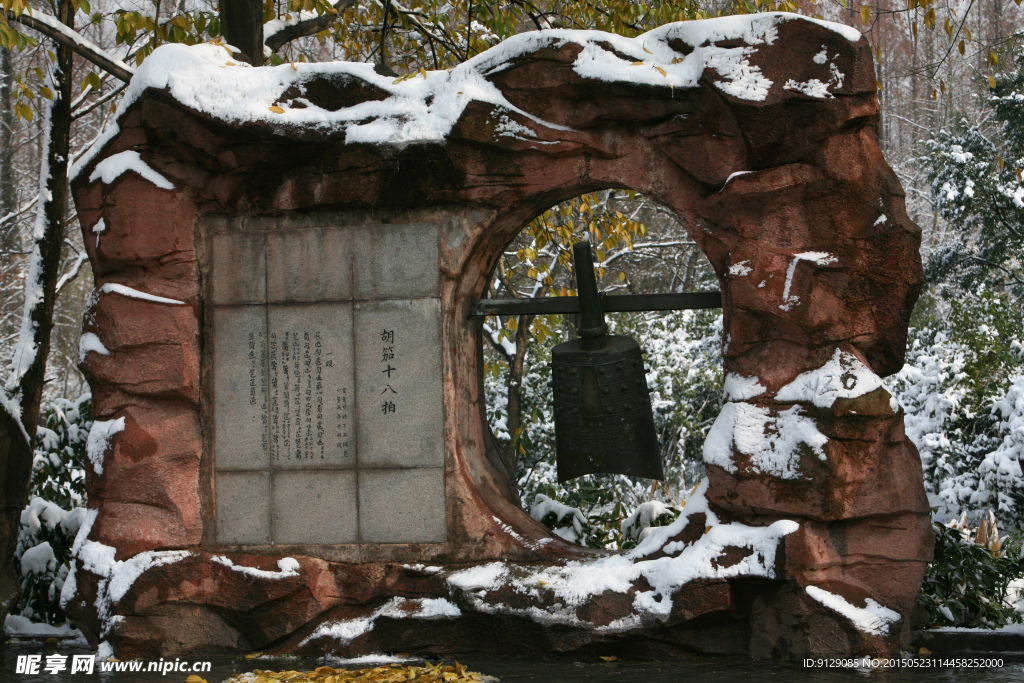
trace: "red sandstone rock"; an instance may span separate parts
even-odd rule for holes
[[[800,374],[820,367],[840,348],[854,353],[882,377],[902,366],[908,317],[922,282],[918,230],[906,215],[901,187],[876,144],[877,102],[870,48],[811,21],[779,22],[777,40],[751,45],[745,55],[772,82],[763,101],[739,98],[723,89],[723,75],[709,68],[692,89],[582,78],[573,67],[581,48],[571,43],[536,48],[486,76],[517,110],[471,101],[444,140],[417,145],[345,144],[343,130],[286,128],[267,119],[242,125],[179,105],[168,94],[149,91],[120,114],[120,131],[72,183],[97,280],[185,302],[181,307],[101,293],[86,323],[112,353],[85,357],[99,418],[126,417],[126,430],[113,437],[101,477],[89,472],[90,503],[99,511],[89,539],[115,547],[119,561],[145,551],[189,550],[192,556],[144,572],[111,611],[123,620],[100,623],[95,602],[101,579],[78,563],[77,595],[67,609],[94,642],[108,638],[123,656],[185,655],[217,648],[298,650],[455,652],[469,648],[502,652],[615,650],[749,653],[758,656],[896,653],[930,550],[931,537],[918,457],[882,391],[825,407],[802,406],[829,441],[826,462],[805,455],[797,480],[709,466],[711,508],[729,519],[762,526],[786,517],[801,524],[780,549],[775,580],[694,581],[676,592],[666,621],[646,617],[616,630],[599,630],[633,614],[636,588],[594,597],[571,611],[555,605],[550,591],[493,590],[480,604],[452,594],[439,573],[498,560],[528,562],[535,569],[601,555],[554,539],[523,512],[481,418],[477,323],[465,317],[469,302],[483,290],[493,261],[525,222],[561,199],[602,187],[632,187],[680,214],[719,275],[724,303],[725,371],[759,379],[767,393],[752,400],[778,411],[792,407],[772,397]],[[213,545],[207,522],[214,518],[211,442],[200,428],[210,422],[201,336],[204,320],[204,220],[213,216],[252,217],[327,210],[375,221],[436,221],[442,225],[442,305],[448,541],[440,544],[267,547],[255,553]],[[868,597],[904,615],[901,624],[885,637],[866,634],[806,595],[808,585],[828,586],[860,605]],[[311,75],[305,83],[307,101],[328,111],[384,98],[381,87],[354,77]],[[106,185],[87,178],[99,158],[132,149],[176,187],[163,191],[130,171]],[[823,48],[843,77],[821,98],[782,85],[821,77],[813,59]],[[307,639],[321,623],[373,617],[375,627],[349,640]],[[425,621],[409,618],[418,599],[456,599],[460,618]],[[273,572],[284,554],[300,559],[299,576],[258,579],[212,558]],[[500,118],[534,130],[535,140],[500,134]],[[731,567],[743,550],[726,547],[716,563]],[[797,258],[807,252],[828,252],[828,264]],[[701,537],[695,524],[676,539],[690,544]],[[102,217],[107,227],[97,243],[91,227]],[[728,273],[740,261],[752,270],[742,277]],[[558,627],[537,615],[562,614]],[[676,41],[680,60],[694,48]]]

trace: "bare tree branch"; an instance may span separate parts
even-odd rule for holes
[[[276,52],[286,43],[302,37],[313,35],[330,27],[339,19],[345,10],[355,5],[356,0],[339,0],[333,6],[337,14],[325,13],[314,18],[301,21],[285,27],[266,38],[264,42],[272,51]]]

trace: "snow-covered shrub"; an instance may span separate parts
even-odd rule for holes
[[[85,517],[85,477],[84,464],[87,439],[91,424],[91,396],[87,394],[74,401],[58,398],[43,408],[37,434],[37,446],[34,457],[29,504],[22,513],[15,556],[22,583],[21,595],[11,612],[35,621],[56,625],[65,621],[59,603],[60,593],[70,568],[72,544]]]
[[[1021,345],[1024,309],[1017,301],[982,288],[975,295],[952,302],[947,318],[930,321],[920,329],[911,329],[905,368],[885,381],[906,412],[906,433],[919,449],[924,470],[926,489],[938,520],[947,521],[966,511],[973,517],[992,507],[1004,529],[1021,529],[1024,512],[1024,482],[1020,463],[1024,432],[1024,358]]]
[[[645,538],[654,528],[668,525],[675,521],[683,509],[674,505],[670,505],[658,500],[653,500],[641,504],[622,524],[622,541],[619,547],[626,548],[633,547]]]
[[[993,516],[990,512],[983,516],[983,524],[972,534],[968,525],[966,512],[949,524],[935,523],[935,555],[926,572],[918,600],[928,613],[927,628],[950,627],[996,628],[1006,624],[1024,622],[1024,614],[1017,610],[1009,587],[1022,576],[1017,558],[1021,551],[1019,540],[999,536]]]

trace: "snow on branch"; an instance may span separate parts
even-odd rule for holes
[[[326,12],[320,15],[314,12],[302,11],[269,21],[264,24],[264,44],[275,52],[288,42],[298,38],[313,35],[328,28],[337,21],[346,10],[355,4],[355,0],[338,0],[333,7],[337,14]]]
[[[135,71],[122,61],[112,56],[71,28],[64,24],[54,17],[43,13],[33,14],[8,12],[7,17],[8,21],[16,21],[43,34],[70,49],[122,81],[129,82]]]

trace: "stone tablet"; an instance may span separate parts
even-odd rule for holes
[[[439,233],[435,223],[270,229],[226,230],[213,234],[211,274],[213,373],[213,410],[218,542],[228,544],[436,543],[445,541],[445,501],[438,245]],[[405,500],[415,501],[414,521],[394,510]],[[260,499],[246,504],[247,495]]]

